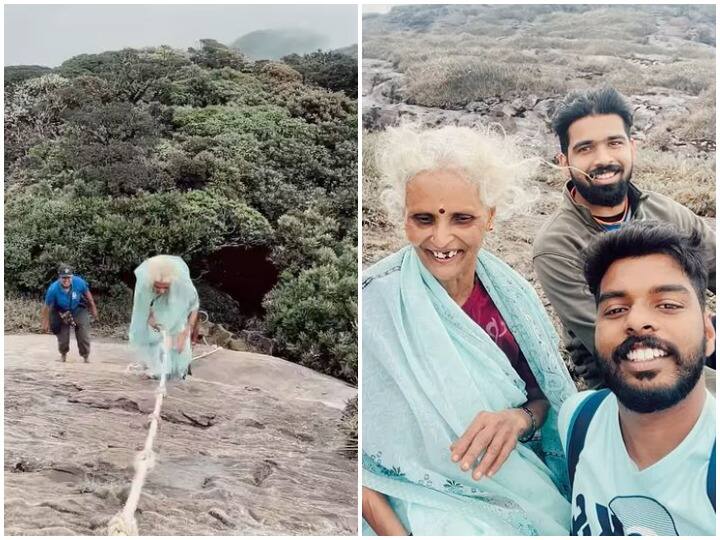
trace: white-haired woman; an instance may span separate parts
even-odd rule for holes
[[[198,294],[191,280],[188,267],[180,257],[166,255],[160,255],[147,259],[135,270],[136,282],[132,316],[129,335],[130,342],[139,352],[142,360],[152,376],[159,378],[163,371],[163,345],[162,336],[166,335],[169,342],[164,371],[168,379],[185,378],[192,360],[190,342],[191,333],[197,319],[199,304]]]
[[[496,219],[506,218],[529,201],[527,181],[534,169],[532,160],[524,160],[513,140],[492,131],[455,127],[421,129],[407,126],[386,130],[378,144],[377,166],[385,187],[385,200],[402,217],[409,246],[375,264],[363,276],[363,517],[376,534],[453,535],[568,535],[570,517],[564,461],[556,424],[557,409],[575,388],[557,350],[558,339],[534,290],[522,277],[481,247]]]

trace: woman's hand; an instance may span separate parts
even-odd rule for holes
[[[149,316],[148,319],[148,325],[153,329],[157,331],[160,329],[152,311],[151,311]]]
[[[175,341],[175,345],[174,347],[177,352],[182,352],[185,347],[188,335],[187,329],[185,329],[176,335]]]
[[[451,458],[453,462],[459,462],[461,470],[467,471],[474,465],[478,457],[483,454],[481,461],[475,468],[472,474],[473,479],[478,480],[484,475],[493,476],[500,468],[516,445],[518,438],[532,426],[529,416],[520,409],[509,409],[497,412],[479,412],[473,421],[460,438],[451,445]]]

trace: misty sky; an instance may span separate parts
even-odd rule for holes
[[[166,45],[183,49],[197,44],[199,39],[211,38],[227,44],[250,31],[274,28],[302,28],[327,36],[328,48],[338,48],[357,43],[357,7],[352,5],[98,5],[4,5],[5,50],[4,65],[34,64],[55,67],[72,56],[84,53],[94,53],[125,48]]]
[[[365,14],[376,13],[385,14],[389,12],[393,6],[393,4],[363,4],[362,9],[362,13]]]

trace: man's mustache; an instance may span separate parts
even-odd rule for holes
[[[589,180],[594,180],[598,176],[602,175],[609,172],[614,173],[620,172],[624,169],[619,165],[607,165],[594,169],[588,173]]]

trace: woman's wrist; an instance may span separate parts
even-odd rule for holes
[[[531,423],[530,419],[525,411],[524,412],[520,407],[511,409],[517,418],[518,437],[527,432],[531,427]]]
[[[536,416],[531,409],[526,406],[522,406],[517,410],[525,417],[525,428],[520,434],[518,438],[519,442],[527,442],[532,439],[538,427],[537,420]]]

